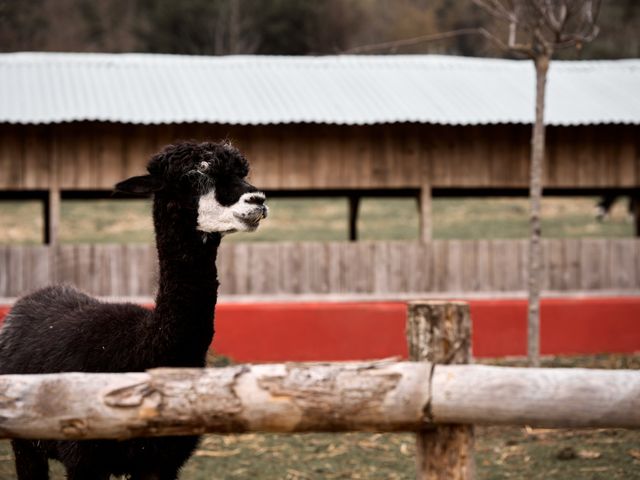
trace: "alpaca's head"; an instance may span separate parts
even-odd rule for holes
[[[228,142],[220,143],[210,143],[184,142],[168,146],[150,160],[148,167],[148,175],[133,177],[117,184],[116,191],[133,194],[160,194],[172,207],[198,213],[194,228],[202,232],[223,234],[241,231],[254,231],[258,226],[260,221],[267,216],[268,210],[264,204],[265,195],[245,180],[249,170],[248,162],[240,152]]]

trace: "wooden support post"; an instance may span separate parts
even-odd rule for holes
[[[52,187],[47,193],[44,203],[44,243],[48,245],[56,245],[58,242],[58,235],[60,219],[60,189]]]
[[[423,242],[427,242],[432,240],[432,192],[431,185],[427,183],[424,183],[421,188],[419,195],[420,234],[420,240]]]
[[[356,194],[349,195],[349,241],[356,241],[358,237],[357,230],[357,224],[359,209],[360,200],[360,196]]]
[[[630,200],[630,212],[632,216],[634,224],[634,231],[636,237],[640,237],[640,192],[636,191],[632,193]]]
[[[407,335],[410,359],[416,361],[425,361],[442,364],[452,364],[469,363],[471,359],[471,323],[468,304],[460,302],[415,301],[408,304],[408,318]],[[435,428],[417,434],[417,480],[469,480],[475,477],[473,450],[474,437],[472,425],[441,425]]]

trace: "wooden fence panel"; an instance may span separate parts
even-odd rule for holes
[[[430,250],[424,243],[418,242],[408,244],[406,257],[408,264],[407,277],[408,291],[419,292],[426,292],[430,279],[429,272],[427,268],[430,262]]]
[[[51,267],[49,253],[47,247],[41,246],[0,246],[0,293],[4,296],[13,296],[32,291],[50,283]]]
[[[389,244],[386,242],[377,242],[373,244],[374,284],[373,291],[376,293],[385,293],[389,283],[389,276],[388,265],[390,261],[390,257]]]
[[[290,243],[284,244],[274,244],[272,250],[280,252],[280,267],[281,273],[278,285],[278,292],[302,293],[302,283],[301,278],[303,274],[304,253],[300,244]]]
[[[433,291],[440,292],[447,291],[447,280],[448,256],[449,250],[447,241],[440,241],[436,240],[431,243],[431,269],[430,267],[431,275],[430,290]]]
[[[606,240],[583,239],[581,243],[581,288],[585,290],[591,290],[605,288],[603,285],[608,277],[608,265],[606,264],[607,250]]]
[[[581,243],[579,239],[577,239],[572,241],[562,242],[562,259],[564,267],[562,271],[562,280],[558,287],[559,289],[564,290],[569,289],[572,285],[576,285],[579,283],[580,275],[580,267]]]
[[[249,244],[248,253],[248,257],[251,273],[248,277],[248,285],[249,293],[262,292],[268,294],[276,293],[274,287],[277,287],[277,271],[271,268],[272,264],[271,260],[278,257],[278,248],[268,248],[270,245],[258,244]]]
[[[627,239],[625,240],[608,242],[609,252],[610,280],[615,289],[623,289],[632,288],[639,283],[637,277],[638,273],[637,269],[629,267],[635,265],[634,251],[635,249],[633,240]]]
[[[390,242],[388,245],[388,264],[385,266],[388,273],[389,282],[386,286],[387,290],[392,292],[401,291],[411,291],[409,285],[410,277],[409,272],[419,268],[416,264],[411,262],[416,260],[410,256],[411,249],[408,244],[400,242]],[[383,266],[373,263],[373,268],[380,268]]]
[[[221,247],[217,261],[222,294],[232,295],[325,294],[375,294],[384,295],[437,292],[521,292],[527,289],[528,245],[526,240],[437,240],[428,243],[396,241],[392,242],[226,243]],[[97,245],[22,246],[0,246],[0,297],[15,297],[51,283],[71,283],[94,294],[108,296],[152,296],[155,292],[158,274],[155,247],[151,245]],[[636,292],[640,290],[640,239],[545,239],[543,243],[543,288],[554,291],[607,290]]]
[[[444,291],[462,291],[463,261],[462,254],[463,256],[464,245],[462,241],[458,240],[449,240],[446,242],[447,246],[447,251],[446,268],[444,277],[446,280]]]
[[[326,243],[301,243],[308,270],[308,280],[307,291],[325,294],[330,292],[330,281],[328,265],[329,259],[329,255]]]

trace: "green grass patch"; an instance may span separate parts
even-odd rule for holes
[[[251,233],[238,233],[225,237],[225,241],[239,242],[244,241],[321,241],[348,240],[348,203],[346,198],[333,198],[329,199],[319,198],[275,198],[266,200],[270,210],[268,218],[262,222],[258,230]]]
[[[64,243],[104,243],[153,242],[153,234],[150,200],[109,200],[64,200],[61,209],[60,241]],[[524,198],[436,198],[433,202],[433,234],[436,239],[507,239],[528,238],[528,200]],[[233,242],[254,241],[343,241],[348,239],[348,202],[346,198],[274,198],[267,201],[271,214],[262,224],[257,232],[231,235],[224,240]],[[543,199],[542,217],[543,237],[632,237],[633,225],[627,213],[627,200],[617,202],[607,220],[599,223],[594,217],[595,197],[566,198],[551,197]],[[369,198],[362,198],[358,226],[359,238],[363,240],[417,240],[419,233],[419,218],[416,199],[410,198]],[[42,205],[38,202],[2,201],[0,207],[0,243],[33,244],[42,242]]]
[[[419,238],[419,218],[417,201],[412,198],[364,198],[361,202],[359,215],[358,230],[359,238],[363,240],[415,240]]]
[[[435,198],[433,204],[434,238],[449,239],[508,239],[527,238],[529,229],[529,200],[524,198]],[[542,235],[549,238],[566,237],[629,237],[633,235],[633,225],[627,214],[627,198],[617,202],[614,206],[608,219],[602,222],[597,221],[594,216],[597,197],[547,197],[542,200]]]
[[[43,203],[37,200],[25,200],[21,201],[5,200],[0,200],[0,243],[7,244],[23,244],[27,245],[36,244],[41,244],[44,240],[44,212]]]
[[[153,239],[153,223],[151,215],[151,201],[147,199],[134,200],[107,199],[103,200],[65,200],[61,201],[60,243],[151,243]]]

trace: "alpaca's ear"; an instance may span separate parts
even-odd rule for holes
[[[161,182],[155,177],[151,175],[145,175],[141,176],[135,176],[125,180],[115,185],[114,190],[116,192],[131,194],[138,194],[142,195],[146,194],[150,194],[159,190],[162,188]]]

